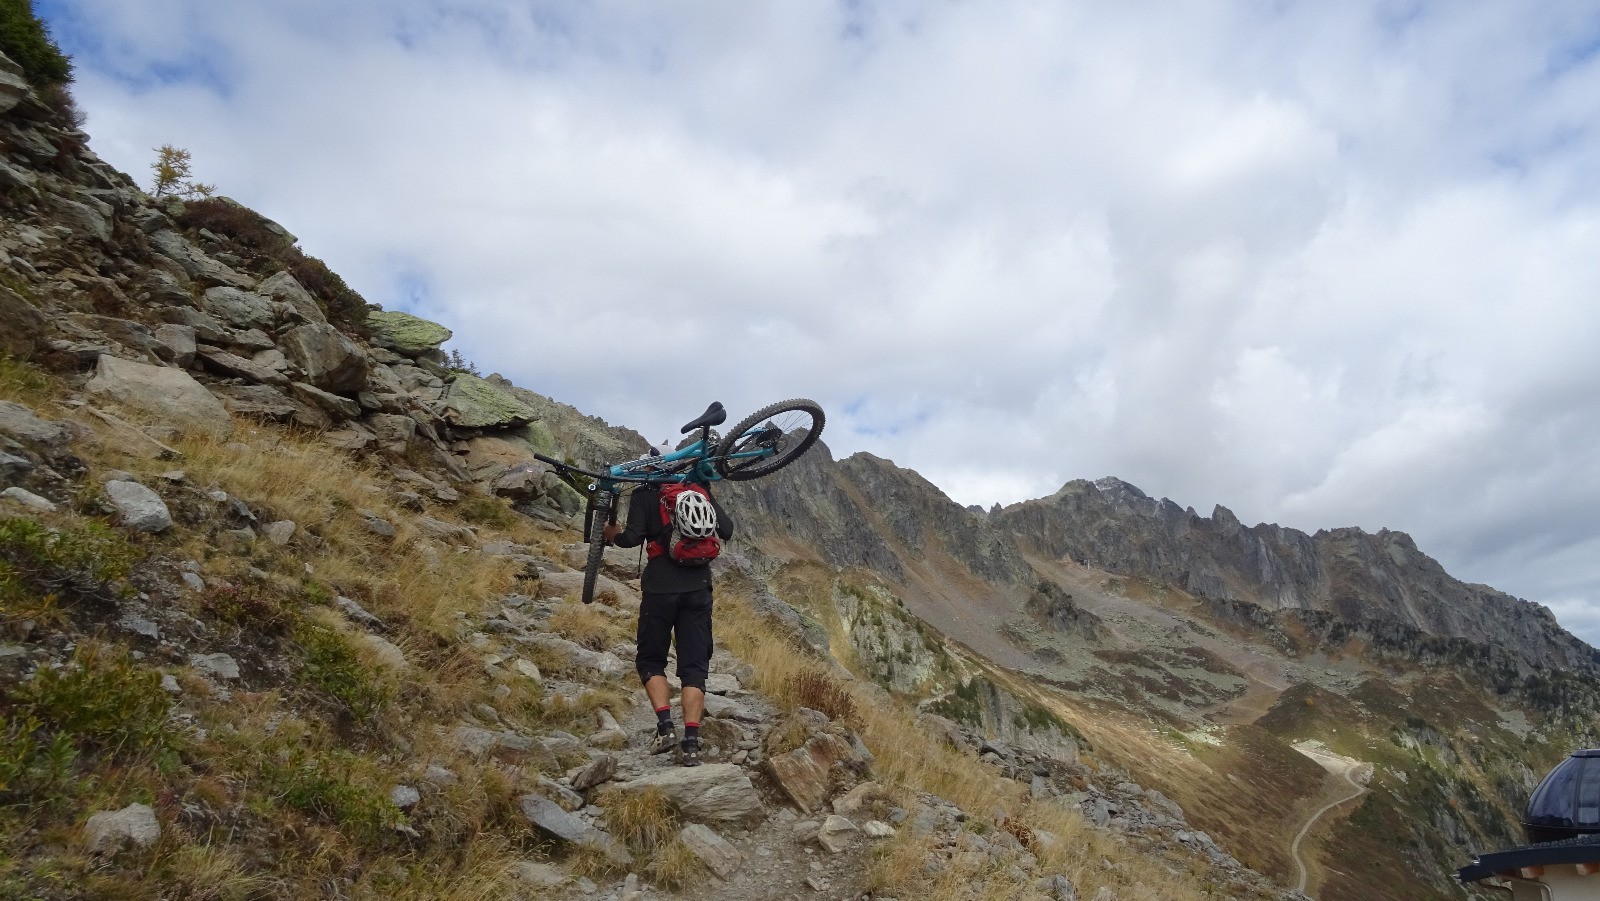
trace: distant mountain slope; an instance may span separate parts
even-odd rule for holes
[[[1229,510],[1219,505],[1208,519],[1165,499],[1154,500],[1130,484],[1109,477],[1096,482],[1072,481],[1048,498],[1010,505],[992,516],[993,525],[1029,551],[1053,558],[1066,558],[1117,573],[1154,578],[1202,597],[1253,602],[1270,610],[1303,609],[1327,611],[1351,623],[1372,620],[1399,622],[1436,636],[1462,638],[1499,645],[1529,660],[1582,669],[1595,665],[1597,652],[1562,628],[1548,609],[1484,586],[1460,582],[1418,549],[1409,534],[1384,529],[1372,535],[1354,527],[1324,530],[1313,535],[1272,524],[1245,527]]]
[[[1024,555],[1072,561],[1122,575],[1152,578],[1201,597],[1255,603],[1268,610],[1302,609],[1328,612],[1349,623],[1396,622],[1432,635],[1495,644],[1533,664],[1585,669],[1595,666],[1598,652],[1560,627],[1548,609],[1485,586],[1455,580],[1403,532],[1339,528],[1310,534],[1268,523],[1247,528],[1223,506],[1206,518],[1114,478],[1070,482],[1053,495],[984,514],[961,506],[917,473],[863,452],[836,462],[822,447],[774,478],[736,488],[744,528],[757,544],[836,566],[862,566],[898,584],[932,586],[927,592],[908,591],[907,600],[943,629],[953,623],[925,606],[958,577],[968,598],[1000,616],[1019,612],[1039,579]],[[965,642],[975,637],[955,632]]]

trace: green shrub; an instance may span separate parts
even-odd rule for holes
[[[72,77],[72,65],[50,36],[47,27],[33,12],[31,0],[0,0],[0,49],[21,67],[27,80],[35,86],[68,83]]]
[[[308,684],[333,698],[359,718],[368,719],[382,709],[390,699],[390,692],[387,686],[377,681],[343,636],[335,630],[304,621],[294,630],[294,639],[303,651],[306,662],[302,674]]]
[[[0,519],[0,621],[10,621],[18,611],[52,607],[57,597],[110,601],[125,591],[119,583],[127,576],[137,554],[132,546],[116,532],[94,521],[69,529],[53,529],[31,519]]]
[[[340,750],[321,753],[295,748],[284,760],[271,755],[262,758],[261,774],[268,790],[282,804],[336,825],[348,836],[365,845],[378,847],[391,837],[395,827],[404,823],[404,816],[373,777],[371,764],[355,754]]]
[[[233,240],[244,247],[280,260],[290,249],[291,243],[281,231],[275,230],[271,222],[243,205],[223,198],[207,198],[186,203],[177,221],[183,227],[196,230],[205,229]]]
[[[518,516],[500,499],[475,493],[467,493],[459,502],[457,509],[462,517],[472,524],[508,530],[518,524]]]
[[[292,628],[299,616],[299,599],[282,595],[270,587],[248,584],[242,586],[224,585],[213,588],[200,600],[201,607],[225,623],[240,628],[247,628],[260,635],[277,636],[285,634]]]
[[[365,322],[370,306],[361,295],[349,287],[342,278],[319,259],[295,250],[287,262],[290,273],[320,301],[330,322],[357,336],[364,338],[370,336],[370,329]]]
[[[80,754],[95,754],[126,760],[173,751],[179,743],[167,724],[169,701],[156,671],[137,666],[123,651],[92,643],[80,644],[71,663],[61,669],[41,668],[30,681],[0,688],[0,797],[15,792],[37,793],[66,783]]]
[[[52,378],[36,367],[8,355],[0,354],[0,398],[17,401],[29,406],[36,406],[42,401],[48,399],[55,390],[56,384]]]
[[[253,258],[254,269],[261,275],[270,274],[267,269],[284,268],[316,298],[330,322],[351,334],[364,338],[371,335],[365,319],[371,306],[337,274],[319,259],[306,254],[268,220],[238,203],[221,198],[211,198],[187,203],[178,223],[188,229],[205,229],[232,240],[240,251]]]

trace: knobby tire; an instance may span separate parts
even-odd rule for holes
[[[584,604],[592,604],[595,598],[596,587],[606,544],[604,536],[604,528],[610,520],[611,511],[615,509],[616,498],[612,500],[612,506],[603,508],[598,504],[591,519],[588,543],[589,541],[581,598]]]
[[[769,475],[788,465],[806,452],[819,439],[825,420],[823,410],[816,402],[806,399],[791,399],[768,405],[747,417],[732,428],[716,450],[715,468],[723,478],[733,481],[751,480]],[[792,433],[803,428],[807,434],[798,441],[781,447],[776,455],[745,462],[729,459],[730,455],[739,452],[741,439],[752,437],[749,433],[786,413],[798,413],[809,417],[809,425],[797,425],[785,430],[781,441],[788,442]]]

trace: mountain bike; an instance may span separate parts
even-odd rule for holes
[[[768,476],[798,459],[817,442],[825,421],[823,409],[811,399],[792,399],[765,406],[736,424],[726,436],[718,437],[712,428],[726,422],[727,414],[721,402],[713,402],[703,414],[682,427],[681,434],[700,431],[698,439],[670,453],[656,454],[602,468],[604,472],[592,472],[540,454],[533,455],[565,476],[580,475],[590,479],[583,530],[588,547],[581,601],[592,604],[605,546],[604,527],[617,521],[619,499],[623,492],[642,485],[690,482],[704,486],[718,480],[745,481]]]

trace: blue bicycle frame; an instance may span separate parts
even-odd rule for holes
[[[565,475],[578,474],[590,478],[583,528],[585,539],[590,545],[582,596],[584,603],[592,602],[606,538],[604,525],[616,523],[618,501],[627,485],[689,483],[705,486],[724,479],[742,480],[761,477],[788,464],[814,443],[824,421],[822,409],[811,400],[796,399],[766,406],[735,425],[720,445],[713,442],[711,428],[726,421],[726,412],[720,403],[713,403],[704,414],[682,428],[684,435],[699,430],[699,439],[671,453],[644,457],[605,467],[602,472],[592,472],[538,453],[533,456]],[[799,414],[804,422],[790,425],[791,430],[804,429],[799,443],[784,446],[785,426],[780,423],[785,414]]]

